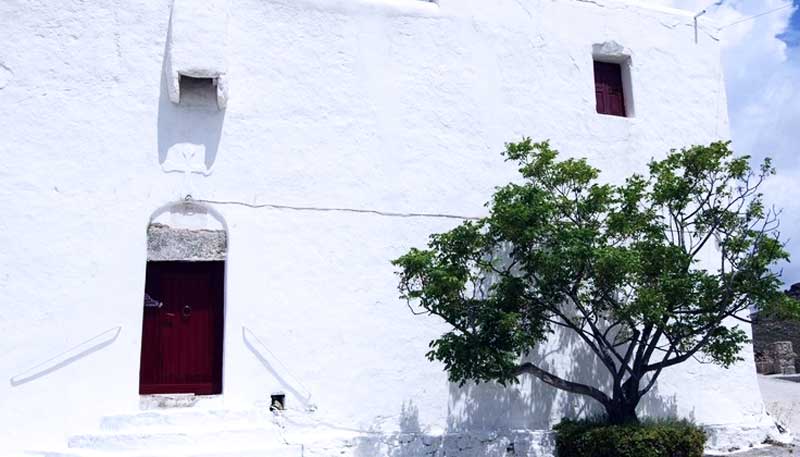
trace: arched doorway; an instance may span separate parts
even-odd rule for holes
[[[227,251],[227,235],[222,219],[207,208],[191,202],[183,202],[160,210],[152,217],[148,229],[147,269],[145,282],[139,394],[193,393],[199,395],[219,394],[222,390],[222,367],[223,349],[225,262]]]

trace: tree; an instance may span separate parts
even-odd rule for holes
[[[756,171],[749,164],[749,157],[735,157],[725,141],[673,151],[663,160],[650,162],[647,175],[634,174],[618,185],[599,182],[599,171],[582,159],[560,160],[548,142],[533,143],[530,138],[506,145],[506,160],[517,162],[522,180],[498,188],[488,204],[489,215],[476,221],[467,221],[447,232],[431,235],[427,249],[413,249],[392,262],[398,269],[400,294],[417,313],[439,316],[451,329],[431,342],[427,358],[442,362],[452,381],[515,383],[522,374],[529,374],[558,389],[590,397],[603,405],[610,423],[637,422],[636,408],[641,398],[654,386],[662,371],[693,358],[727,367],[741,359],[738,354],[749,338],[737,323],[746,320],[752,308],[800,315],[797,302],[789,302],[781,292],[779,274],[770,269],[779,261],[789,259],[778,233],[778,211],[766,208],[758,188],[774,170],[768,158]],[[528,354],[557,329],[576,334],[610,375],[610,386],[589,385],[565,379],[531,362]]]

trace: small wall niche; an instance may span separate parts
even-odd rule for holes
[[[282,411],[286,409],[286,398],[285,394],[281,393],[271,394],[270,407],[270,411],[274,412],[278,411]]]
[[[204,106],[217,107],[217,86],[218,82],[217,78],[209,77],[196,77],[179,74],[180,105],[193,106]]]

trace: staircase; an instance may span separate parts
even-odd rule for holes
[[[301,457],[303,453],[302,446],[289,444],[283,437],[281,428],[273,422],[273,414],[267,411],[251,410],[236,411],[224,410],[206,410],[191,408],[170,409],[147,411],[133,414],[107,416],[102,418],[98,432],[69,436],[66,449],[29,451],[21,455],[32,457],[168,457]]]

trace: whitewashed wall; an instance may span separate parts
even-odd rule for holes
[[[61,443],[66,435],[94,427],[102,414],[136,410],[148,218],[158,209],[189,194],[198,199],[480,216],[494,187],[510,180],[515,172],[499,155],[504,143],[526,135],[551,141],[567,155],[585,156],[610,179],[619,179],[672,148],[729,136],[718,44],[702,31],[696,45],[688,13],[646,8],[611,0],[442,0],[439,4],[410,0],[228,0],[227,109],[221,112],[172,105],[163,72],[170,13],[169,0],[7,1],[0,3],[0,317],[0,443]],[[424,359],[427,343],[444,328],[432,319],[414,317],[399,299],[390,259],[426,242],[427,234],[452,228],[457,220],[214,205],[229,230],[223,399],[226,409],[262,405],[272,391],[287,391],[289,408],[317,405],[313,416],[345,428],[390,431],[416,424],[428,432],[546,428],[566,413],[580,413],[582,402],[529,380],[509,391],[489,386],[457,388],[448,383],[441,367]],[[750,426],[760,438],[766,428],[751,361],[727,370],[693,364],[667,372],[643,408],[650,414],[678,414],[734,430]],[[635,118],[601,116],[594,109],[592,45],[613,40],[631,52]],[[553,366],[583,378],[593,376],[592,363],[569,345],[549,358]],[[96,346],[29,380],[32,367],[110,329]],[[245,325],[272,354],[266,367],[248,346]],[[181,152],[195,151],[194,173],[182,173]]]

